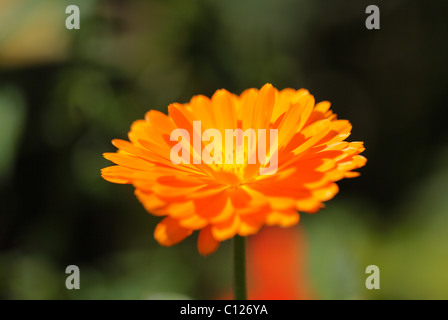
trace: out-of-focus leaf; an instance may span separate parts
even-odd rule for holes
[[[16,87],[7,86],[0,88],[0,168],[0,184],[5,180],[9,173],[13,170],[19,139],[25,125],[25,103],[21,92]]]

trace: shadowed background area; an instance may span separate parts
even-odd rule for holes
[[[186,102],[195,94],[211,95],[216,89],[225,88],[235,93],[270,82],[277,88],[306,88],[319,100],[330,100],[335,113],[354,124],[350,141],[365,141],[368,162],[360,177],[339,182],[341,192],[316,215],[302,214],[300,227],[283,232],[265,230],[250,240],[251,297],[261,299],[448,299],[448,133],[447,129],[448,107],[448,42],[448,1],[403,1],[249,0],[138,1],[102,0],[0,0],[0,299],[211,299],[228,297],[231,290],[231,255],[229,243],[224,243],[217,253],[205,258],[199,255],[195,247],[196,236],[170,248],[160,247],[153,238],[154,225],[160,220],[148,214],[136,199],[131,186],[113,185],[100,178],[100,169],[112,164],[102,157],[102,153],[116,151],[110,142],[114,138],[126,139],[131,122],[142,117],[150,108],[166,112],[170,102]],[[72,264],[79,266],[81,273],[81,290],[65,289],[65,268]],[[79,5],[81,13],[81,30],[67,30],[65,8],[71,4]],[[381,30],[367,30],[365,8],[371,4],[377,4],[381,11]],[[381,272],[381,290],[367,290],[365,269],[370,264],[378,265]],[[292,276],[289,286],[284,274]]]

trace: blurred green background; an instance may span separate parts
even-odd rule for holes
[[[0,299],[138,299],[177,298],[214,299],[224,296],[231,288],[231,255],[229,243],[224,243],[216,253],[206,258],[199,255],[195,247],[196,236],[170,248],[160,247],[153,238],[153,229],[159,218],[148,215],[134,196],[132,187],[115,185],[100,179],[100,169],[111,164],[100,154],[116,150],[109,142],[114,138],[126,138],[131,123],[150,109],[166,110],[170,102],[186,102],[195,94],[211,95],[216,89],[225,88],[235,93],[270,82],[276,87],[307,88],[319,100],[330,100],[335,114],[353,123],[351,141],[365,140],[367,166],[361,169],[361,177],[339,182],[341,192],[317,215],[302,215],[301,225],[306,235],[307,253],[303,263],[314,297],[320,299],[448,299],[448,62],[448,1],[272,0],[164,0],[154,1],[132,0],[0,0]],[[81,13],[81,30],[67,30],[65,8],[71,4],[79,5]],[[365,8],[371,4],[377,4],[381,11],[381,30],[367,30]],[[65,268],[73,263],[81,269],[81,290],[67,290]],[[367,290],[365,268],[372,264],[378,265],[381,272],[381,290]]]

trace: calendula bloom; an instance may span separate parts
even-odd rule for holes
[[[305,89],[296,90],[286,89],[279,91],[268,83],[260,89],[248,89],[239,96],[222,89],[215,92],[211,99],[202,95],[194,96],[189,103],[182,104],[174,103],[169,106],[167,115],[151,109],[143,119],[133,122],[129,135],[129,141],[117,140],[111,141],[119,150],[115,153],[105,153],[104,157],[117,165],[102,169],[103,178],[113,183],[132,184],[135,188],[135,194],[149,213],[163,218],[155,228],[154,237],[161,245],[170,246],[180,242],[199,229],[198,250],[204,256],[215,251],[221,242],[237,235],[246,236],[257,233],[263,225],[289,227],[299,223],[299,212],[314,213],[323,207],[323,203],[336,195],[338,188],[335,182],[343,178],[357,177],[359,173],[351,171],[365,165],[366,159],[359,154],[364,150],[363,142],[346,142],[352,127],[348,120],[339,120],[331,110],[329,101],[315,104],[314,97]],[[227,138],[226,130],[236,131],[247,133],[252,130],[256,133],[248,143],[218,143],[218,133]],[[258,161],[251,161],[253,155],[257,154],[254,145],[258,145]],[[201,161],[205,154],[214,161]],[[267,137],[259,134],[270,132]]]

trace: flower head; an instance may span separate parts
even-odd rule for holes
[[[113,144],[119,149],[116,153],[105,153],[104,157],[117,165],[102,169],[102,177],[110,182],[134,185],[136,195],[148,212],[156,216],[164,217],[154,231],[155,238],[161,245],[170,246],[181,241],[199,229],[198,249],[201,254],[210,254],[218,248],[220,242],[231,238],[237,234],[246,236],[257,233],[263,225],[275,225],[287,227],[297,224],[299,220],[299,212],[314,213],[323,207],[323,202],[333,198],[338,191],[335,181],[360,175],[352,170],[364,166],[366,159],[359,154],[364,150],[363,142],[349,142],[343,141],[350,135],[351,125],[347,120],[338,120],[331,110],[329,101],[316,104],[314,98],[306,89],[286,89],[279,91],[268,83],[260,89],[248,89],[239,96],[220,89],[210,99],[202,95],[194,96],[189,103],[183,104],[174,103],[169,106],[168,115],[152,110],[147,113],[144,120],[138,120],[133,123],[129,135],[129,141],[113,140]]]

